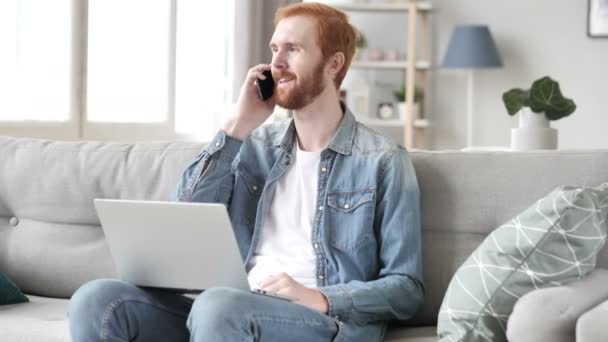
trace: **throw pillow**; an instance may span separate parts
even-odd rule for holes
[[[440,309],[437,332],[441,342],[480,341],[506,341],[506,330],[507,322],[516,301],[525,294],[535,289],[561,285],[572,280],[581,278],[595,268],[597,253],[605,243],[607,227],[606,217],[608,213],[608,183],[596,188],[562,187],[556,189],[516,217],[493,231],[469,257],[452,278]]]
[[[30,301],[13,282],[4,274],[0,272],[0,305],[15,304]]]

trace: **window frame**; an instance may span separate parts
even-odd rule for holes
[[[169,37],[168,79],[167,119],[161,122],[147,123],[133,123],[89,122],[87,114],[87,72],[89,0],[72,0],[71,41],[71,51],[69,98],[70,98],[69,117],[68,121],[36,121],[30,120],[0,121],[0,135],[27,137],[63,140],[105,140],[131,142],[157,140],[175,140],[198,141],[210,139],[211,137],[201,137],[197,135],[177,133],[175,128],[176,68],[177,18],[177,0],[170,0]],[[218,127],[218,115],[214,115],[213,124]]]

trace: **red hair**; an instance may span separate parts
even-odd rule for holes
[[[318,3],[297,3],[277,9],[274,22],[275,26],[283,19],[294,16],[308,16],[317,20],[317,43],[321,50],[324,60],[338,52],[343,52],[345,59],[342,69],[338,72],[334,81],[337,89],[339,88],[348,70],[354,54],[358,31],[348,22],[348,18],[345,13],[332,7]]]

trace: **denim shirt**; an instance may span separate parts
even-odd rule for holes
[[[422,279],[419,192],[417,180],[413,166],[405,149],[356,121],[353,115],[345,108],[344,116],[332,141],[322,153],[318,171],[317,205],[311,235],[311,243],[316,255],[316,275],[318,289],[326,296],[329,306],[328,314],[341,321],[358,325],[395,319],[402,320],[412,317],[423,300],[424,290]],[[293,159],[291,154],[295,136],[294,120],[285,120],[260,127],[242,142],[219,131],[211,142],[186,169],[174,195],[181,201],[223,203],[228,209],[243,261],[248,272],[252,267],[251,260],[260,237],[260,232],[268,215],[277,182]]]

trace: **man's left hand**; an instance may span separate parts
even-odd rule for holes
[[[292,297],[297,298],[295,303],[303,305],[323,313],[328,313],[328,303],[326,298],[319,290],[306,287],[296,281],[291,277],[285,273],[279,273],[279,274],[271,276],[262,281],[258,284],[262,290]]]

